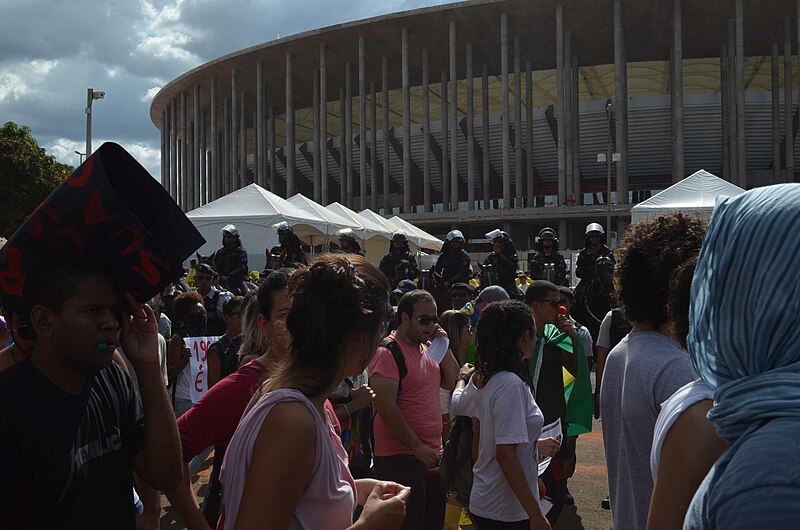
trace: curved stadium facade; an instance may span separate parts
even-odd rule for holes
[[[162,183],[186,211],[254,182],[285,197],[301,193],[324,205],[336,201],[355,209],[397,214],[439,236],[456,226],[471,240],[500,225],[510,232],[520,248],[532,248],[535,235],[545,225],[558,229],[563,247],[581,247],[583,226],[594,221],[604,223],[611,202],[612,230],[625,230],[632,205],[701,168],[746,188],[795,179],[800,153],[794,146],[798,127],[797,60],[800,0],[649,2],[641,0],[496,0],[464,2],[387,15],[315,30],[237,51],[187,72],[164,87],[152,101],[151,118],[162,134]],[[608,152],[618,153],[611,168],[611,194],[606,193],[609,167],[597,159]]]

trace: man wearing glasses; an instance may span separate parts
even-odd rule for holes
[[[438,324],[437,307],[433,297],[425,290],[412,290],[400,299],[397,311],[397,329],[388,335],[387,347],[380,346],[369,366],[369,384],[375,392],[374,452],[376,473],[379,480],[393,480],[411,487],[411,494],[407,503],[407,514],[401,529],[426,530],[441,530],[444,521],[445,493],[437,468],[442,450],[442,429],[439,393],[442,380],[439,364],[428,355],[429,342],[439,335],[447,335]],[[402,358],[395,358],[392,349],[401,354]]]
[[[224,316],[224,307],[226,302],[234,297],[233,293],[216,289],[212,284],[212,279],[216,273],[207,263],[200,263],[196,269],[195,279],[198,292],[203,298],[207,316],[207,323],[206,336],[221,336],[225,334],[226,326]]]

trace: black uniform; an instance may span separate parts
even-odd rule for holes
[[[449,286],[459,282],[463,283],[467,283],[469,279],[470,258],[467,252],[462,248],[454,250],[448,245],[439,257],[433,269],[433,272],[441,275],[442,279]]]
[[[246,250],[238,240],[237,244],[231,248],[223,247],[216,252],[214,260],[214,268],[220,276],[228,277],[227,286],[234,294],[243,295],[247,293],[245,282],[246,275],[248,274],[248,259]]]
[[[402,250],[398,252],[393,249],[393,243],[389,242],[389,251],[382,259],[379,266],[380,270],[386,275],[390,282],[390,285],[395,286],[403,279],[414,279],[419,276],[419,272],[415,256],[410,250],[407,241]],[[407,264],[408,272],[404,274],[399,270],[400,266]]]
[[[530,277],[534,280],[548,279],[542,273],[548,268],[547,266],[551,264],[556,276],[551,281],[555,284],[561,286],[570,286],[566,276],[567,269],[564,257],[558,252],[554,250],[551,254],[545,254],[540,250],[533,257],[529,265]]]
[[[491,265],[497,275],[498,280],[498,284],[506,290],[512,300],[521,300],[523,297],[523,293],[516,284],[516,280],[518,264],[518,254],[513,243],[509,238],[503,241],[504,249],[502,253],[498,254],[493,253],[488,256],[484,262],[484,265]]]
[[[307,265],[307,259],[299,239],[295,234],[290,234],[288,242],[284,245],[276,246],[271,249],[270,253],[280,257],[280,267],[293,267],[295,268],[299,265]],[[269,254],[267,257],[267,261],[269,264]]]
[[[615,262],[612,250],[603,243],[598,250],[594,251],[587,241],[586,247],[580,253],[577,260],[576,269],[576,275],[583,281],[590,282],[596,278],[595,264],[598,258],[606,256],[611,260],[612,266]]]

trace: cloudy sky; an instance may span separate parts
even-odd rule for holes
[[[89,87],[106,92],[106,98],[93,104],[93,144],[95,148],[107,140],[120,143],[155,175],[160,173],[160,134],[149,118],[150,101],[161,87],[187,70],[230,52],[307,30],[392,12],[451,2],[452,0],[132,0],[93,0],[0,0],[0,123],[11,121],[29,126],[41,145],[62,162],[78,166],[78,156],[74,152],[85,150],[86,94]]]

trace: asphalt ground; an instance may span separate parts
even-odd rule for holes
[[[575,500],[575,506],[565,506],[556,526],[558,530],[611,530],[611,516],[609,510],[602,509],[601,501],[608,494],[607,473],[604,453],[601,420],[593,420],[593,432],[579,436],[576,449],[577,461],[575,473],[568,481],[568,487]],[[160,530],[180,530],[186,528],[181,519],[171,507],[163,495],[160,522]],[[194,490],[200,498],[204,495],[213,460],[213,452],[199,472],[192,477]]]

